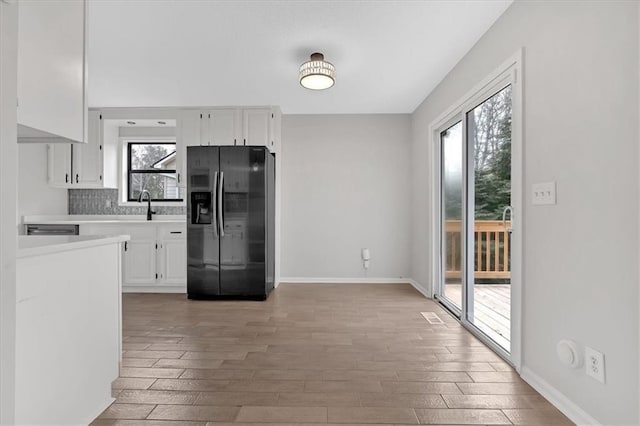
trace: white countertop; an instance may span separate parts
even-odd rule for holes
[[[74,250],[103,245],[119,243],[130,240],[129,235],[109,236],[89,235],[91,236],[18,236],[18,247],[17,258],[29,257],[43,255],[60,252]]]
[[[78,224],[101,223],[112,223],[116,224],[137,223],[147,223],[151,224],[166,223],[186,223],[186,217],[183,215],[154,215],[152,221],[146,221],[146,215],[43,215],[39,216],[23,216],[23,224]]]

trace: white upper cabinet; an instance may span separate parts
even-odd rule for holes
[[[89,114],[89,128],[88,143],[84,145],[77,144],[73,146],[73,165],[74,179],[73,183],[85,187],[94,187],[98,188],[103,187],[103,176],[104,172],[103,161],[103,148],[102,139],[103,131],[102,120],[98,111],[91,111]]]
[[[179,132],[183,133],[185,142],[184,146],[199,145],[228,146],[266,146],[272,153],[276,153],[279,145],[281,112],[278,107],[222,107],[203,111],[183,110],[183,118],[184,124]],[[193,120],[197,116],[201,117],[199,125],[195,124]],[[195,132],[196,127],[199,135],[199,140],[196,144]]]
[[[47,173],[49,185],[55,187],[69,187],[71,183],[71,144],[51,144],[47,146],[48,158],[48,173]]]
[[[278,107],[270,107],[268,108],[248,108],[243,110],[243,131],[242,144],[249,146],[265,146],[273,153],[277,153],[280,144],[281,122],[281,113]]]
[[[184,110],[179,112],[177,123],[177,135],[178,143],[184,146],[197,146],[202,145],[201,136],[201,112],[193,110]]]
[[[49,145],[48,154],[48,182],[50,186],[57,187],[80,189],[103,188],[117,188],[117,164],[116,147],[112,146],[117,140],[104,144],[104,122],[100,111],[90,111],[89,116],[89,131],[87,144],[64,144],[58,143]]]
[[[271,138],[271,131],[272,114],[271,109],[245,109],[243,112],[243,145],[260,146],[265,146],[269,147]]]
[[[222,109],[213,109],[208,112],[209,145],[214,145],[218,146],[225,145],[235,145],[239,144],[239,134],[241,115],[238,109],[224,108]]]
[[[178,182],[181,187],[186,188],[186,172],[187,168],[186,157],[188,146],[198,146],[202,144],[201,125],[203,120],[201,117],[203,113],[196,110],[183,110],[178,113],[176,136],[176,147],[178,155],[177,168],[178,178]]]
[[[87,78],[86,55],[86,0],[48,0],[46,1],[20,1],[19,6],[18,62],[18,106],[17,110],[19,142],[74,142],[87,143],[87,107],[86,94]]]

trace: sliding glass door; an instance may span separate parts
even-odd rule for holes
[[[466,113],[468,162],[468,222],[470,255],[466,284],[467,290],[467,320],[507,352],[510,352],[510,330],[511,320],[510,223],[507,219],[511,204],[511,85],[508,85]]]
[[[440,158],[440,242],[438,299],[466,325],[482,337],[499,352],[508,357],[511,350],[511,265],[512,129],[512,82],[506,80],[472,99],[437,132]]]
[[[459,315],[462,310],[462,269],[464,258],[462,226],[463,210],[463,190],[464,186],[463,167],[463,153],[464,149],[462,133],[462,120],[454,124],[440,133],[441,151],[441,167],[442,173],[441,184],[441,198],[443,223],[442,232],[442,242],[441,249],[443,254],[441,266],[444,272],[442,279],[443,286],[441,296],[443,303],[447,304],[450,309]]]

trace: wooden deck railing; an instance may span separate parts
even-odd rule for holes
[[[475,265],[474,278],[479,279],[510,279],[510,246],[509,235],[501,221],[476,221],[474,226],[475,238],[475,245],[474,249]],[[446,265],[445,278],[450,279],[461,278],[462,272],[461,264],[462,260],[461,241],[461,221],[446,221],[446,254]]]

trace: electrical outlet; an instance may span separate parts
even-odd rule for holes
[[[603,353],[597,351],[589,347],[585,347],[585,366],[587,375],[604,384],[605,382],[605,368],[604,357]]]

